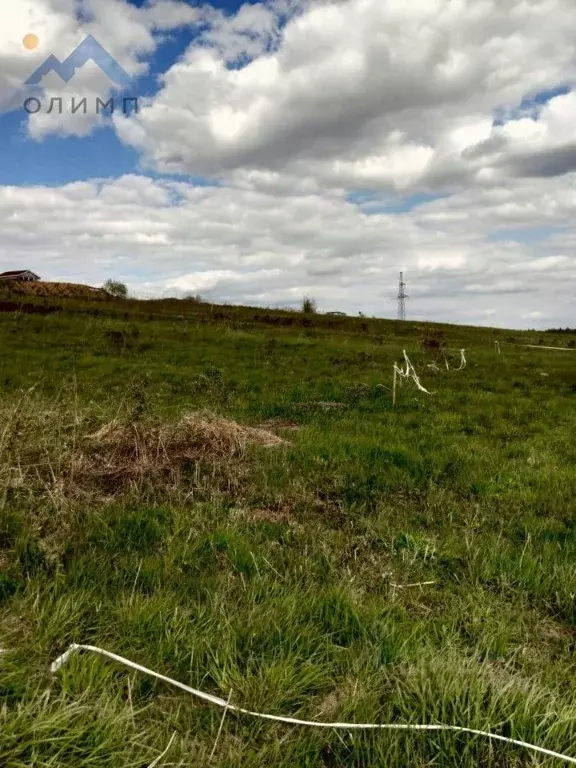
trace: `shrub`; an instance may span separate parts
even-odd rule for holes
[[[303,298],[301,310],[304,314],[316,314],[317,310],[317,302],[311,296],[306,296]]]
[[[128,289],[126,285],[120,282],[111,279],[107,279],[103,285],[103,289],[110,295],[116,298],[126,299],[128,296]]]
[[[431,332],[421,339],[420,344],[423,350],[440,350],[444,345],[443,332]]]

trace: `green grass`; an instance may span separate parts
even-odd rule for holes
[[[73,305],[53,316],[0,313],[0,647],[9,650],[0,656],[0,765],[15,768],[27,766],[149,766],[174,739],[160,766],[214,765],[223,768],[327,768],[381,766],[556,766],[559,762],[520,749],[454,733],[353,733],[299,729],[228,714],[212,758],[222,712],[170,687],[95,656],[77,656],[54,677],[49,664],[73,642],[98,645],[186,683],[253,710],[323,721],[442,723],[491,731],[576,756],[576,518],[574,514],[576,447],[576,354],[521,348],[512,342],[568,347],[574,336],[327,317],[170,302]],[[152,475],[136,485],[85,483],[76,472],[74,459],[87,437],[114,418],[146,428],[204,409],[253,427],[277,418],[300,428],[278,431],[288,442],[279,448],[252,447],[232,459],[184,465],[177,484]],[[406,348],[431,397],[408,385],[399,390],[396,409],[391,402],[392,367]],[[419,342],[441,335],[456,366],[460,348],[467,348],[468,368],[446,371],[440,352]],[[401,589],[396,586],[423,582],[431,585]]]

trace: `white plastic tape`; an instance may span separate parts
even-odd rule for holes
[[[556,758],[570,764],[576,765],[576,759],[520,740],[513,739],[495,734],[465,727],[435,724],[406,724],[402,723],[384,724],[328,723],[302,720],[293,718],[260,713],[244,709],[213,695],[200,691],[118,655],[95,646],[74,644],[51,665],[51,672],[56,673],[70,658],[76,651],[86,651],[98,654],[138,671],[174,686],[200,699],[225,709],[256,718],[293,725],[329,729],[354,730],[386,730],[409,731],[449,731],[459,733],[467,733],[521,747],[537,753]]]
[[[395,374],[399,375],[401,381],[405,379],[412,379],[420,391],[430,395],[434,394],[425,389],[422,385],[413,365],[410,360],[405,350],[403,352],[405,363],[405,368],[400,367],[395,362],[394,367]]]

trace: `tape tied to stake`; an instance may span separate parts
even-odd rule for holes
[[[412,379],[419,390],[429,395],[435,394],[425,389],[421,383],[416,371],[405,350],[403,352],[405,363],[405,368],[401,368],[396,362],[394,365],[394,372],[400,377],[400,381],[405,380]]]
[[[56,673],[68,662],[72,655],[79,651],[85,651],[98,654],[178,688],[200,699],[230,711],[256,718],[293,725],[329,729],[352,730],[438,731],[445,731],[459,733],[466,733],[517,746],[575,765],[576,759],[545,748],[522,741],[483,731],[459,726],[436,724],[413,724],[403,723],[381,724],[336,723],[328,723],[302,720],[294,718],[255,712],[239,707],[219,697],[200,691],[118,655],[95,646],[79,644],[73,644],[67,651],[55,660],[51,666],[51,672]]]

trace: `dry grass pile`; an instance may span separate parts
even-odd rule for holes
[[[101,300],[108,301],[111,297],[102,289],[80,284],[66,283],[42,282],[34,282],[0,281],[0,291],[14,295],[31,296],[42,298],[73,298],[87,300]]]
[[[156,422],[136,422],[130,423],[113,421],[83,440],[75,463],[74,474],[76,480],[89,479],[114,482],[121,485],[156,478],[177,481],[185,468],[198,463],[214,463],[242,458],[249,446],[275,447],[283,444],[284,440],[268,431],[249,427],[205,413],[193,413],[172,424]]]

